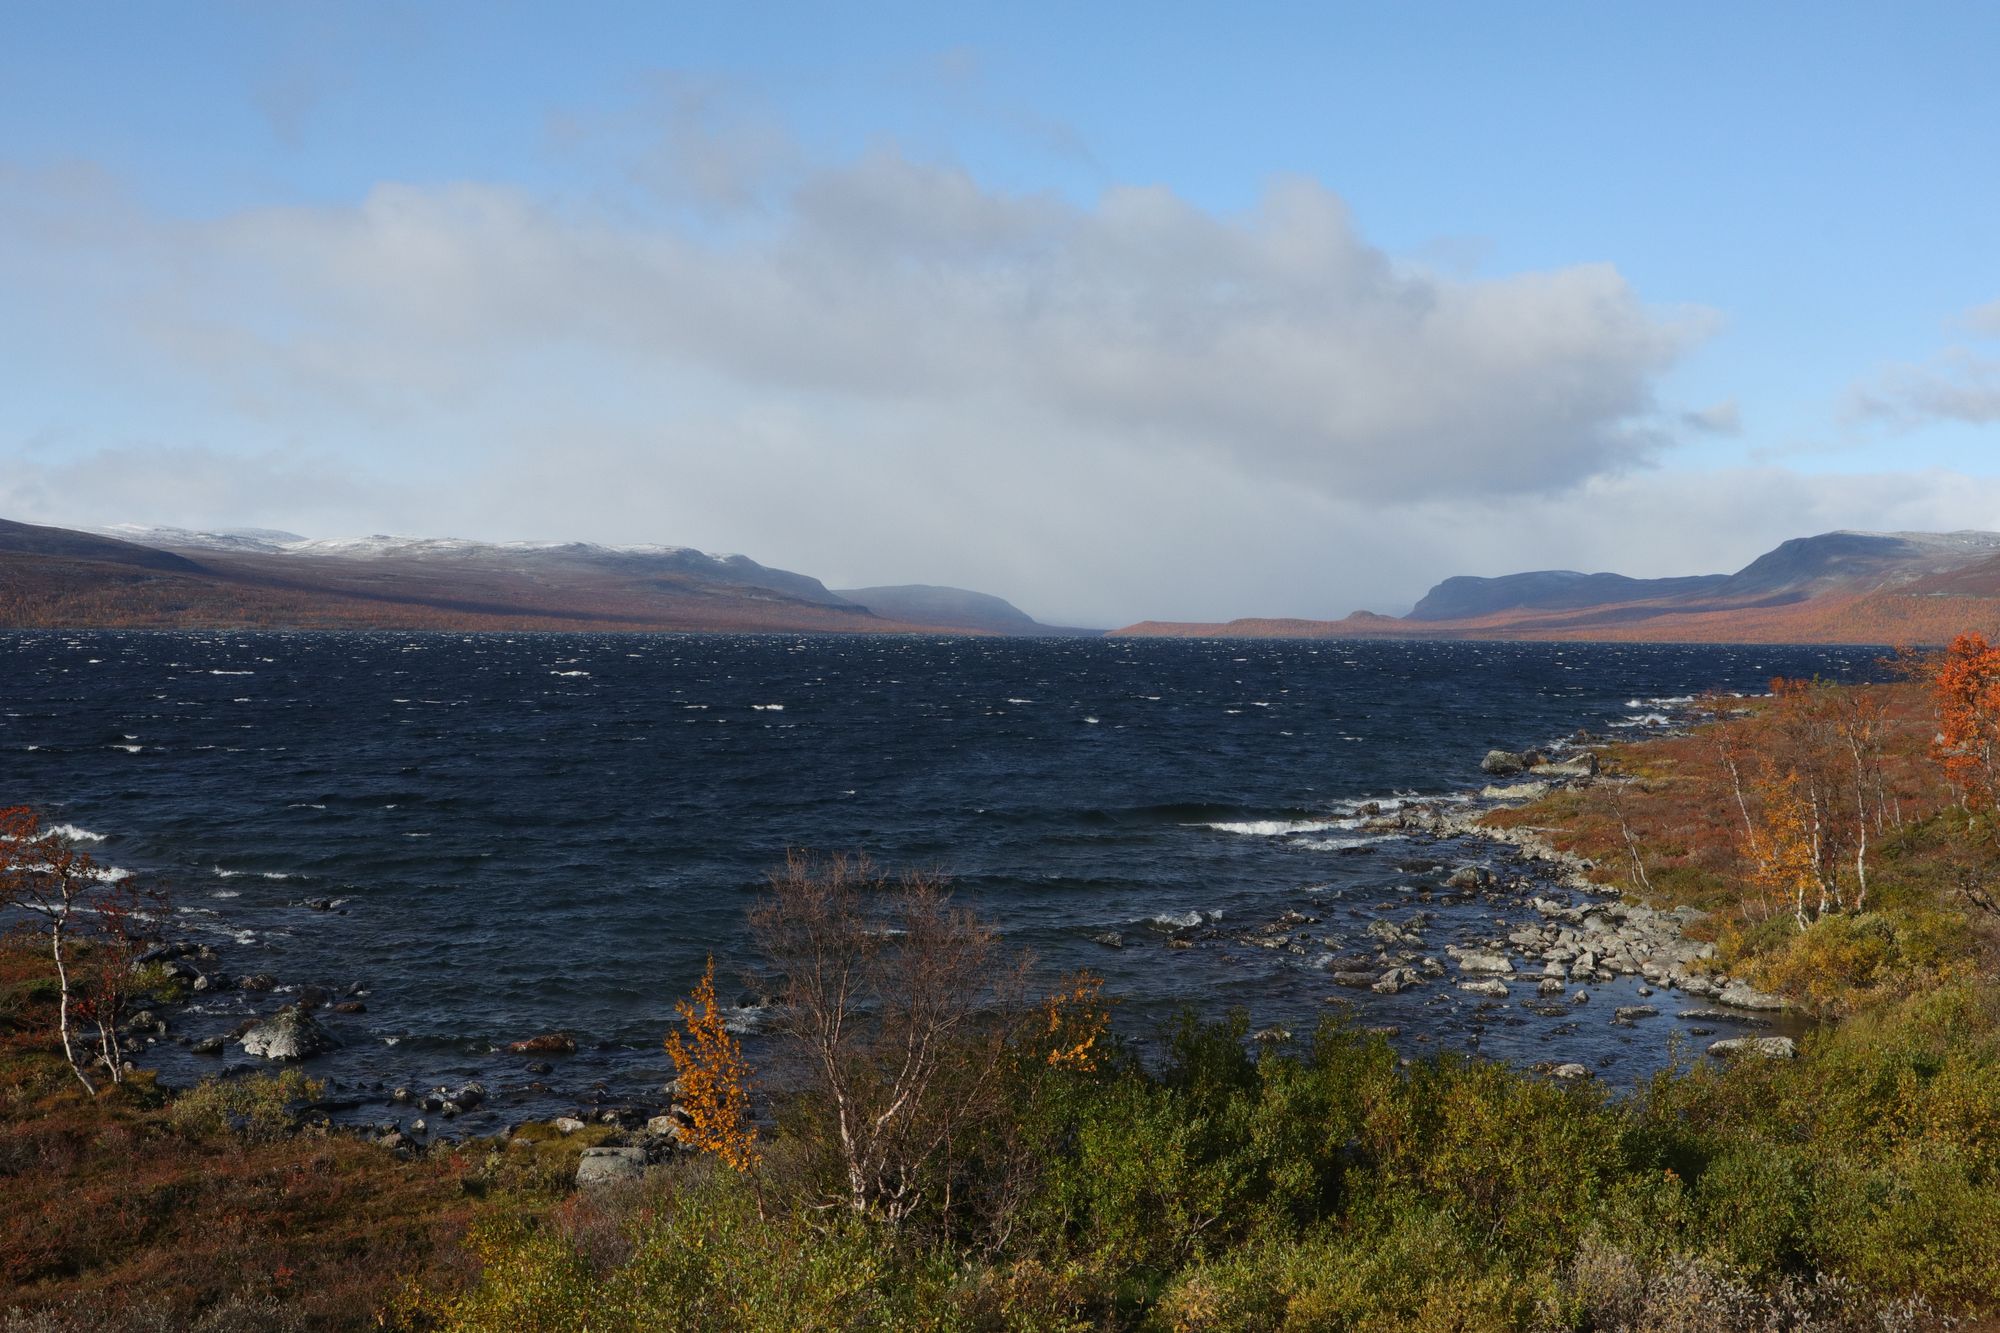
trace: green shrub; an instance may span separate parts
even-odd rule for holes
[[[176,1096],[169,1107],[169,1120],[176,1130],[191,1138],[205,1138],[237,1132],[252,1142],[271,1142],[289,1135],[296,1127],[295,1104],[318,1099],[324,1086],[306,1077],[300,1070],[286,1069],[274,1075],[261,1074],[230,1080],[210,1079]]]

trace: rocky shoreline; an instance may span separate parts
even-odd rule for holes
[[[1789,1009],[1786,1000],[1712,967],[1716,946],[1688,939],[1684,929],[1708,915],[1688,905],[1666,911],[1624,900],[1620,888],[1593,880],[1594,863],[1558,849],[1533,828],[1492,826],[1483,817],[1496,806],[1529,804],[1567,786],[1626,780],[1601,776],[1595,754],[1577,749],[1558,759],[1491,751],[1481,766],[1489,774],[1529,773],[1531,783],[1482,790],[1483,803],[1472,807],[1416,802],[1370,821],[1364,828],[1434,839],[1472,839],[1506,850],[1518,865],[1579,899],[1568,902],[1534,893],[1526,900],[1540,918],[1485,941],[1479,950],[1448,944],[1445,951],[1457,963],[1459,989],[1501,998],[1512,995],[1512,986],[1533,981],[1538,997],[1588,1003],[1587,985],[1626,977],[1642,979],[1641,996],[1658,991],[1708,1002],[1708,1007],[1682,1011],[1679,1017],[1756,1024],[1760,1017]],[[1787,1058],[1797,1054],[1791,1037],[1724,1038],[1708,1045],[1710,1055]],[[1658,1012],[1647,1005],[1620,1009],[1613,1021],[1632,1021]],[[1480,867],[1459,871],[1469,883],[1482,883]]]

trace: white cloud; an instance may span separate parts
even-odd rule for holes
[[[106,302],[152,337],[156,353],[266,411],[469,415],[520,392],[522,373],[539,366],[550,395],[616,393],[643,413],[694,375],[757,403],[826,395],[888,407],[941,403],[974,418],[998,403],[1100,445],[1198,453],[1336,495],[1408,498],[1444,491],[1535,493],[1649,459],[1665,439],[1652,384],[1708,326],[1703,313],[1650,311],[1613,267],[1596,264],[1482,280],[1445,277],[1400,264],[1358,236],[1340,199],[1308,181],[1279,181],[1248,216],[1208,214],[1161,188],[1115,188],[1084,208],[1047,196],[998,194],[953,168],[918,164],[887,150],[804,179],[777,218],[733,230],[580,211],[495,185],[379,186],[352,206],[259,209],[195,225],[126,218],[127,242],[71,261],[126,264],[133,282]]]
[[[1958,321],[1967,329],[1977,335],[1993,337],[2000,337],[2000,298],[1964,311]]]
[[[1688,430],[1704,434],[1733,436],[1742,433],[1740,406],[1734,397],[1701,409],[1683,413],[1680,418],[1682,425]]]
[[[1890,367],[1850,392],[1848,408],[1849,417],[1907,427],[1940,420],[1980,425],[2000,422],[2000,359],[1983,356],[1961,346],[1948,349],[1927,364],[1904,364]]]

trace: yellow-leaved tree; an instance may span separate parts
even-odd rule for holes
[[[1101,1054],[1100,1041],[1109,1026],[1110,1012],[1102,993],[1103,979],[1087,971],[1080,971],[1065,979],[1063,987],[1043,1000],[1043,1010],[1046,1026],[1043,1036],[1048,1046],[1046,1061],[1050,1067],[1091,1073],[1098,1068]]]
[[[670,1032],[664,1044],[676,1067],[680,1101],[692,1123],[681,1136],[691,1147],[714,1155],[739,1172],[750,1170],[758,1161],[755,1126],[749,1120],[749,1086],[752,1072],[717,1005],[714,987],[714,963],[711,955],[702,978],[689,999],[677,1002],[676,1010],[687,1030],[685,1040],[681,1031]]]
[[[1818,822],[1813,808],[1802,791],[1799,774],[1794,768],[1781,775],[1769,772],[1757,785],[1764,818],[1760,849],[1762,854],[1751,874],[1756,885],[1789,900],[1800,928],[1804,930],[1815,916],[1825,914],[1829,894],[1820,870]],[[1808,910],[1808,894],[1818,892],[1817,911]]]

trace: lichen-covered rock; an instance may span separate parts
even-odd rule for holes
[[[289,1006],[244,1033],[239,1042],[247,1054],[283,1061],[306,1059],[333,1049],[339,1044],[310,1014]]]
[[[643,1177],[646,1164],[646,1155],[644,1149],[627,1147],[599,1147],[585,1150],[578,1164],[575,1181],[578,1188],[600,1187]]]
[[[1728,1038],[1711,1043],[1707,1049],[1709,1054],[1715,1056],[1755,1056],[1767,1059],[1791,1059],[1797,1056],[1796,1044],[1792,1038],[1782,1036]]]

